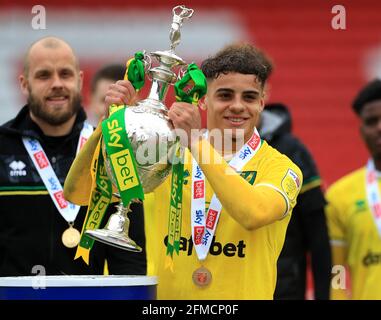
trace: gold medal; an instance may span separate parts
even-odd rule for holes
[[[195,285],[202,287],[209,285],[212,279],[212,275],[210,271],[206,268],[204,267],[200,267],[195,270],[192,275],[193,283],[194,281]]]
[[[65,246],[69,248],[73,248],[77,246],[79,244],[81,236],[79,231],[76,229],[71,225],[69,225],[69,228],[64,231],[62,235],[62,241]]]

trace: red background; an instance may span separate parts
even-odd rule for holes
[[[290,106],[294,121],[294,131],[308,146],[316,161],[326,186],[345,174],[365,163],[367,154],[359,136],[358,122],[351,110],[351,102],[358,91],[368,80],[364,69],[365,57],[369,50],[381,44],[381,20],[379,16],[381,9],[381,2],[373,0],[355,1],[340,1],[346,10],[346,30],[334,30],[331,26],[331,21],[334,16],[331,10],[337,1],[312,0],[308,1],[232,1],[225,0],[214,1],[192,0],[188,5],[196,10],[204,8],[208,10],[226,8],[235,12],[240,16],[249,34],[249,39],[267,52],[275,64],[275,70],[270,80],[269,101],[281,101]],[[64,10],[73,7],[82,7],[91,10],[97,10],[105,7],[117,10],[130,9],[134,7],[151,9],[178,6],[178,1],[143,1],[135,2],[112,0],[106,1],[80,1],[68,0],[64,2],[63,1],[40,1],[39,5]],[[3,0],[0,4],[0,11],[16,7],[32,7],[36,3],[27,0],[17,1]],[[86,73],[85,96],[88,95],[88,82],[95,70],[101,63],[81,61],[82,66]]]

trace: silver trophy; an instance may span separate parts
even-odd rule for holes
[[[190,18],[194,11],[183,6],[175,6],[173,10],[173,19],[170,32],[170,50],[164,51],[157,51],[146,54],[144,59],[145,71],[152,80],[151,88],[147,98],[125,109],[125,123],[126,131],[136,159],[138,174],[145,193],[151,192],[163,182],[171,171],[170,161],[175,151],[176,136],[168,119],[168,110],[164,102],[169,86],[174,84],[179,78],[182,70],[186,65],[182,58],[176,55],[175,48],[180,43],[181,35],[180,29],[184,20]],[[143,250],[128,236],[129,222],[127,215],[130,206],[125,207],[120,200],[116,213],[112,214],[104,229],[87,230],[85,233],[94,239],[122,249],[139,252]],[[111,166],[111,162],[105,148],[104,142],[102,148],[107,174],[113,184],[117,185]],[[152,57],[158,61],[158,66],[152,68]],[[120,198],[119,194],[113,194]],[[140,201],[136,199],[132,201]]]

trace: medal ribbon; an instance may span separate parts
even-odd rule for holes
[[[184,149],[180,143],[179,138],[177,138],[175,146],[176,150],[172,161],[172,167],[171,188],[169,214],[168,225],[168,232],[167,255],[166,266],[172,269],[173,267],[173,253],[179,254],[182,216],[182,197],[183,183],[184,161]],[[176,101],[191,103],[196,107],[200,98],[205,95],[207,88],[207,84],[205,76],[196,64],[192,63],[187,67],[187,72],[181,80],[177,81],[174,86],[176,95]],[[187,86],[189,90],[185,91],[184,88]]]
[[[379,191],[378,181],[375,166],[373,160],[369,159],[367,164],[366,179],[366,189],[368,204],[370,209],[380,236],[381,238],[381,199]]]
[[[210,205],[206,214],[205,213],[205,197],[206,193],[205,188],[205,178],[204,174],[193,157],[192,158],[192,179],[191,216],[192,238],[196,251],[199,260],[204,261],[208,254],[210,246],[214,236],[222,209],[222,205],[217,196],[213,194]],[[228,164],[236,171],[239,171],[253,158],[260,148],[261,144],[261,139],[256,127],[254,133],[246,144],[234,156]]]
[[[69,224],[74,222],[80,208],[80,206],[75,205],[66,200],[63,195],[63,188],[52,167],[50,162],[39,141],[29,137],[22,137],[23,143],[27,151],[51,198],[57,209],[61,215]],[[80,149],[89,138],[93,131],[92,126],[85,121],[81,130],[77,148],[77,154]]]

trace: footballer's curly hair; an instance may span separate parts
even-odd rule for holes
[[[203,72],[208,80],[216,79],[221,74],[226,74],[232,72],[244,74],[251,74],[256,76],[263,88],[273,69],[273,65],[269,59],[262,51],[250,44],[246,43],[238,43],[236,44],[232,44],[225,47],[213,56],[203,61],[201,68]]]

